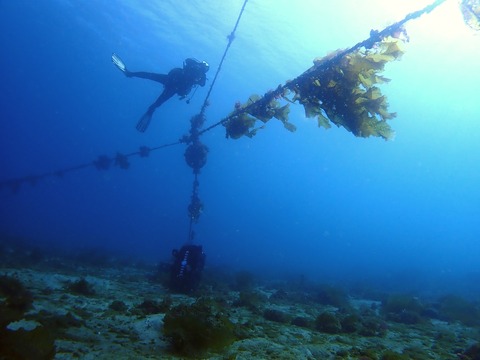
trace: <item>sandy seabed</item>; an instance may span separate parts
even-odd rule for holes
[[[142,267],[97,267],[81,266],[60,270],[37,266],[33,267],[0,267],[0,275],[18,279],[33,296],[33,304],[21,320],[10,323],[7,328],[12,331],[23,329],[30,331],[46,323],[57,328],[55,332],[55,359],[177,359],[186,357],[173,351],[170,339],[163,334],[163,321],[168,308],[182,304],[192,305],[198,297],[171,293],[151,277],[154,268]],[[196,295],[212,298],[222,304],[223,311],[234,325],[236,333],[243,334],[228,345],[214,351],[207,350],[197,354],[190,353],[188,357],[198,359],[370,359],[478,359],[464,352],[480,339],[479,329],[435,319],[426,319],[416,324],[409,325],[381,319],[384,328],[381,334],[371,334],[364,336],[355,331],[348,333],[340,332],[333,334],[320,331],[313,325],[317,316],[325,311],[334,314],[340,310],[330,305],[324,305],[308,301],[295,301],[298,297],[289,296],[289,291],[277,288],[271,284],[257,284],[247,293],[256,295],[258,307],[253,308],[239,302],[240,293],[227,284],[208,285],[208,281]],[[371,300],[350,297],[348,301],[354,312],[361,313],[364,308],[379,315],[381,303]],[[161,304],[167,298],[169,306],[163,310],[145,311],[145,301]],[[72,290],[71,285],[85,280],[92,293],[84,294]],[[291,319],[312,319],[310,325],[299,322],[295,326]],[[119,309],[111,304],[115,302],[124,304]],[[0,296],[0,303],[6,300],[5,296]]]

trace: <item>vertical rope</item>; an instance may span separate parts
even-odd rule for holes
[[[190,212],[190,208],[189,211],[189,229],[188,233],[187,244],[191,244],[193,241],[194,237],[193,224],[196,219]],[[195,173],[195,176],[192,188],[192,200],[194,197],[198,197],[198,184],[199,186],[198,179],[198,173]]]
[[[197,222],[203,207],[203,206],[198,195],[199,182],[198,181],[198,175],[201,167],[205,164],[206,158],[206,152],[208,150],[199,140],[200,128],[203,124],[205,119],[205,111],[208,104],[208,100],[212,91],[229,49],[232,43],[235,38],[235,34],[248,0],[245,0],[238,16],[234,27],[231,33],[227,36],[228,42],[215,74],[200,111],[200,113],[192,118],[191,123],[190,136],[186,136],[181,141],[183,142],[192,143],[191,147],[196,144],[197,146],[193,152],[186,155],[186,160],[193,160],[192,157],[197,156],[204,157],[205,161],[195,162],[193,167],[195,176],[193,183],[190,203],[188,208],[189,218],[189,227],[187,239],[188,244],[192,243],[194,238],[193,223]]]
[[[228,42],[216,72],[213,80],[208,91],[200,112],[202,114],[204,114],[205,110],[208,105],[208,100],[210,96],[212,90],[214,86],[219,73],[220,72],[228,51],[232,43],[235,38],[235,33],[238,26],[248,0],[245,0],[242,7],[237,19],[234,27],[231,33],[227,36]]]

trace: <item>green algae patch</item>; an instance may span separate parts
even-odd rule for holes
[[[6,329],[0,330],[0,358],[5,359],[35,359],[42,360],[53,359],[56,353],[55,342],[54,344],[55,339],[51,331],[46,328],[40,326],[30,331],[19,329],[15,331],[11,331]]]
[[[225,314],[225,310],[217,303],[211,299],[201,298],[191,305],[182,304],[171,308],[165,315],[163,331],[164,335],[169,339],[173,352],[181,355],[192,356],[211,350],[216,351],[228,346],[236,340],[234,325]]]
[[[315,322],[315,328],[319,331],[324,333],[333,334],[337,334],[341,332],[341,326],[340,322],[337,317],[332,313],[328,312],[324,312],[320,314],[319,314]]]
[[[79,279],[66,285],[66,290],[72,294],[77,295],[88,296],[92,296],[96,295],[96,292],[92,284],[89,282],[84,278]]]
[[[0,301],[0,327],[7,326],[10,322],[20,320],[25,312],[31,308],[33,301],[33,296],[31,292],[27,290],[20,280],[11,276],[4,275],[0,277],[0,299],[5,297],[5,301]]]
[[[459,322],[467,326],[480,326],[480,310],[476,304],[456,295],[450,294],[443,297],[439,300],[439,314],[442,319],[451,322]]]

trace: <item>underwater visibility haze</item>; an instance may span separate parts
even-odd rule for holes
[[[381,137],[357,138],[342,127],[319,128],[315,119],[306,118],[303,106],[291,103],[289,121],[297,127],[295,132],[286,131],[280,121],[272,120],[252,138],[226,139],[224,126],[218,126],[200,137],[209,150],[207,163],[199,175],[199,195],[205,207],[195,228],[194,243],[203,245],[207,267],[219,265],[277,276],[302,274],[313,281],[382,279],[412,286],[424,276],[446,288],[462,287],[461,276],[480,272],[480,141],[479,68],[480,36],[464,23],[457,1],[447,1],[431,12],[405,24],[409,39],[401,59],[387,64],[382,75],[392,80],[379,86],[389,102],[389,111],[398,115],[389,121],[396,138],[385,142]],[[1,181],[63,169],[92,162],[100,156],[136,152],[141,145],[152,147],[176,141],[189,132],[191,117],[198,113],[216,71],[243,1],[146,1],[8,0],[0,2],[0,25],[2,105],[0,109]],[[168,260],[172,249],[181,247],[187,240],[189,223],[187,209],[192,189],[193,173],[184,160],[184,144],[153,151],[148,158],[133,157],[127,170],[115,166],[104,172],[90,167],[57,177],[48,177],[32,186],[26,182],[15,194],[5,185],[0,191],[1,236],[21,237],[52,248],[99,248],[153,262]],[[366,39],[372,29],[380,30],[427,5],[429,1],[372,0],[302,1],[249,0],[206,107],[206,127],[223,119],[253,94],[263,94],[312,67],[312,60]],[[111,53],[117,53],[132,71],[167,72],[191,56],[210,63],[206,86],[191,93],[189,103],[176,96],[157,109],[145,134],[134,129],[137,121],[164,88],[159,83],[126,77],[111,63]],[[466,288],[461,291],[478,296],[479,288]]]
[[[197,359],[414,360],[480,359],[480,101],[480,0],[249,0],[146,0],[0,0],[0,90],[0,359]],[[152,107],[174,94],[152,113]]]

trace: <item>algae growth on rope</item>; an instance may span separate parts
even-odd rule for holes
[[[480,31],[480,0],[462,0],[460,4],[460,8],[465,23],[471,28],[476,31]]]
[[[290,103],[298,103],[304,106],[306,118],[316,118],[319,127],[330,128],[332,124],[343,127],[358,137],[378,136],[388,140],[393,138],[394,132],[387,122],[397,115],[388,111],[388,100],[377,85],[390,81],[381,75],[387,63],[399,59],[404,52],[403,45],[408,38],[401,28],[394,36],[388,36],[375,43],[371,48],[362,47],[341,57],[330,65],[329,63],[342,49],[321,58],[315,59],[313,67],[300,76],[274,91],[270,97],[268,92],[262,102],[260,95],[252,95],[245,104],[236,104],[234,113],[224,124],[228,137],[235,139],[245,136],[251,137],[269,121],[273,118],[280,120],[286,129],[295,132],[296,126],[289,121]],[[263,125],[257,126],[258,121]]]

